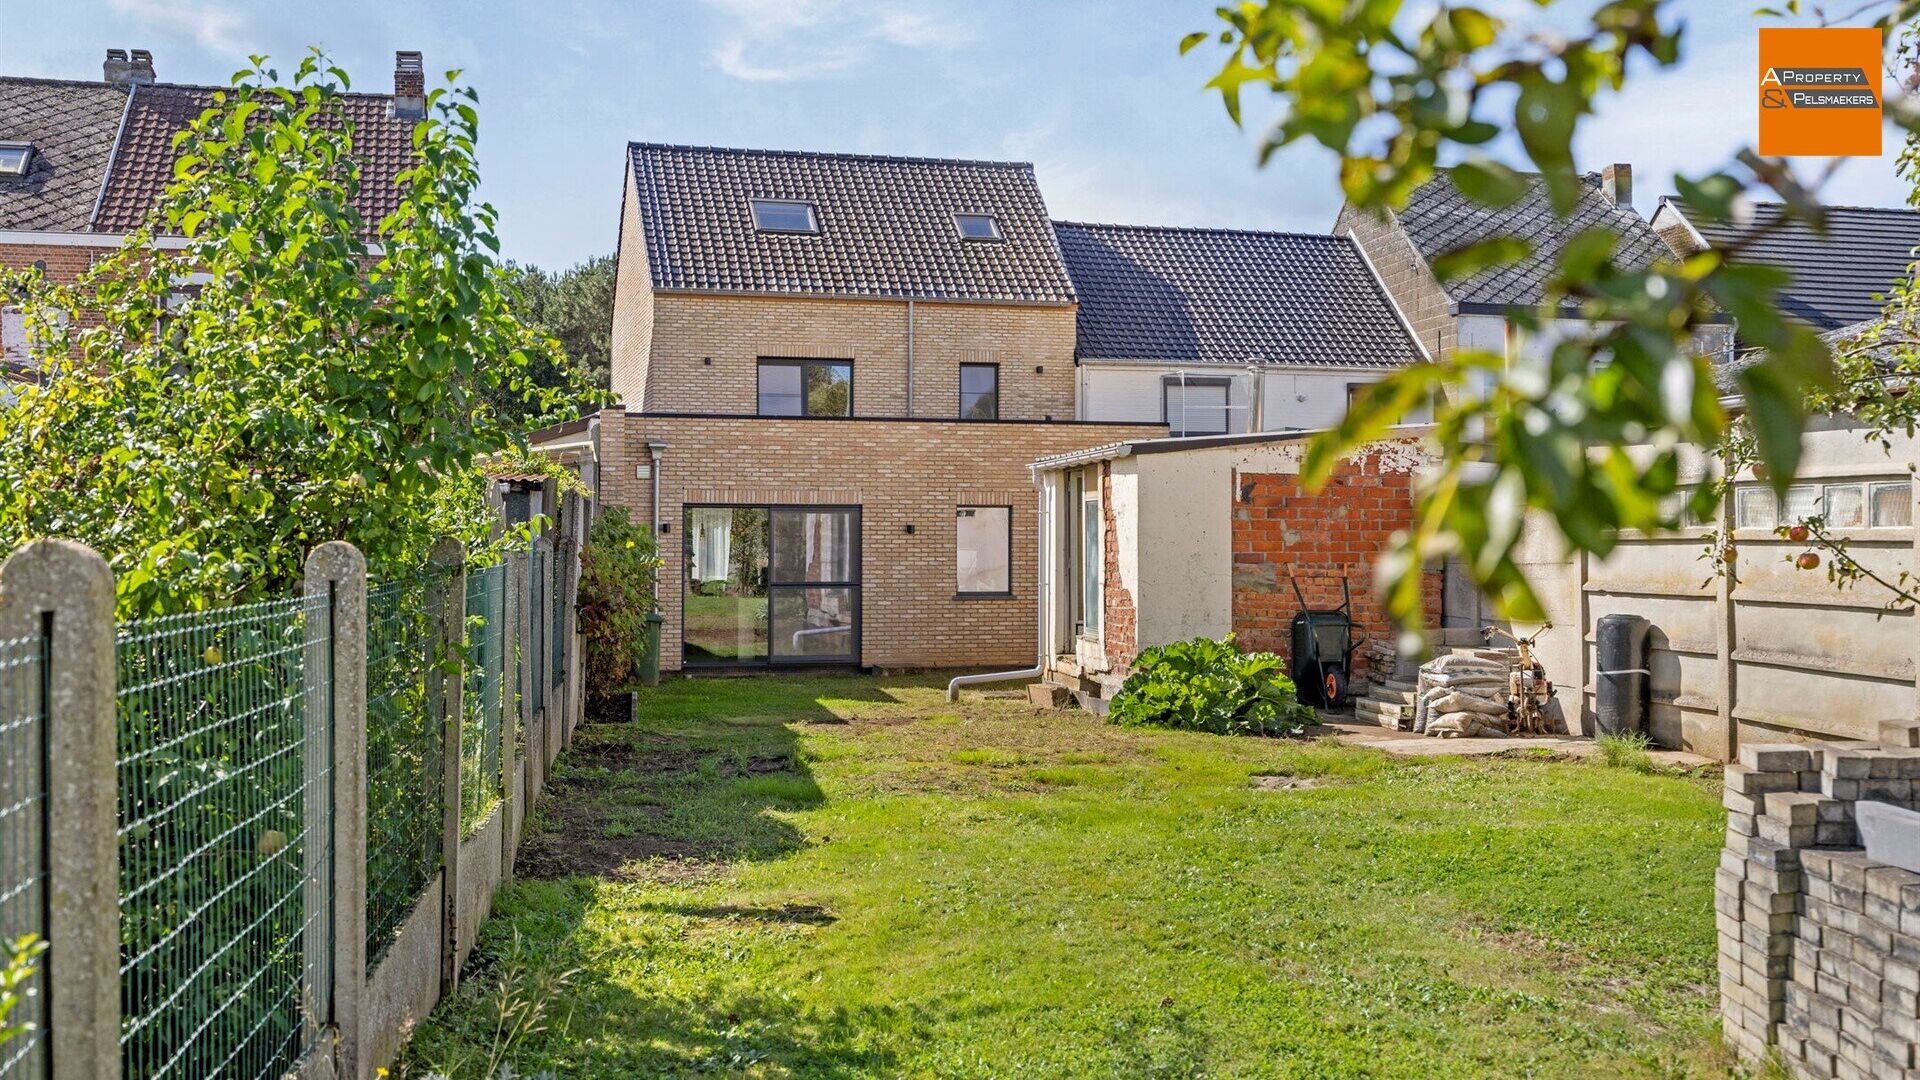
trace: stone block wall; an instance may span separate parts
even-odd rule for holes
[[[1860,847],[1854,811],[1859,801],[1879,801],[1914,809],[1920,781],[1920,723],[1882,724],[1882,743],[1748,744],[1726,772],[1727,841],[1715,883],[1724,1038],[1743,1057],[1756,1060],[1775,1052],[1790,1074],[1803,1077],[1920,1077],[1920,875],[1871,861]]]

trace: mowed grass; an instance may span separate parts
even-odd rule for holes
[[[587,726],[567,754],[458,993],[420,1027],[398,1072],[480,1076],[492,1066],[565,1077],[1452,1077],[1725,1075],[1730,1064],[1717,1039],[1712,879],[1724,822],[1715,781],[1537,759],[1413,761],[1325,744],[1119,730],[1077,711],[1040,711],[1005,696],[948,706],[935,679],[845,678],[682,679],[645,693],[634,724]],[[1260,775],[1311,778],[1312,786],[1262,791]]]

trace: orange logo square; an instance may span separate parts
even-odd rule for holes
[[[1879,156],[1882,152],[1881,72],[1883,40],[1880,28],[1764,28],[1759,30],[1759,153],[1764,156]]]

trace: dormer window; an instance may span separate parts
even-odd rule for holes
[[[24,176],[30,167],[34,151],[33,145],[27,142],[7,141],[0,141],[0,177],[15,177]]]
[[[968,241],[998,241],[1003,239],[997,219],[994,215],[974,213],[956,213],[954,219],[959,233],[962,239]]]
[[[753,199],[752,206],[756,230],[762,232],[802,234],[817,234],[819,230],[818,218],[813,205],[807,202],[792,200]]]

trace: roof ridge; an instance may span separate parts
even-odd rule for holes
[[[1337,234],[1286,230],[1269,230],[1222,226],[1155,225],[1101,222],[1083,222],[1055,219],[1051,222],[1055,228],[1109,229],[1137,231],[1176,232],[1277,237],[1324,240],[1352,244],[1351,238]]]
[[[853,160],[1001,168],[1033,171],[1032,162],[854,152],[736,147],[629,140],[628,150],[663,150],[806,158],[824,160]]]
[[[173,89],[215,91],[231,91],[239,88],[232,84],[207,84],[183,82],[157,81],[150,83],[118,85],[98,80],[74,79],[40,76],[0,75],[0,83],[11,82],[73,87],[89,87],[117,91],[128,91],[136,89]],[[393,94],[349,89],[339,91],[340,96],[385,99],[390,99]]]
[[[1823,204],[1823,209],[1920,216],[1920,209],[1908,207],[1891,207],[1869,206],[1854,204]],[[1748,200],[1749,205],[1756,207],[1786,207],[1786,202],[1771,200]],[[1671,201],[1682,206],[1689,205],[1679,193],[1661,196],[1661,202]]]

